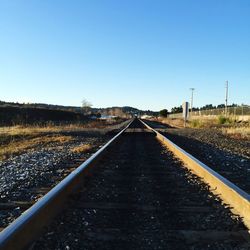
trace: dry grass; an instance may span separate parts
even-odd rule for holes
[[[220,123],[219,124],[218,119],[214,118],[206,119],[208,118],[193,118],[188,121],[188,127],[193,128],[209,128],[216,127],[221,124]]]
[[[232,137],[236,139],[250,139],[250,126],[246,126],[244,127],[234,127],[226,128],[222,128],[222,133],[230,136],[231,137]]]
[[[158,120],[156,120],[164,124],[170,125],[170,126],[179,128],[183,127],[183,119],[175,118],[171,119],[173,118],[158,118]]]
[[[53,125],[53,124],[45,126],[19,126],[21,125],[5,127],[0,127],[0,136],[4,135],[8,135],[12,136],[21,135],[23,136],[28,135],[34,135],[48,133],[69,132],[79,132],[84,130],[85,129],[100,129],[117,124],[121,123],[123,120],[121,119],[117,120],[111,119],[107,120],[94,120],[83,124],[77,123],[65,125]]]
[[[84,153],[90,151],[92,148],[93,147],[89,144],[82,144],[80,145],[75,147],[71,149],[71,152],[76,153]]]
[[[39,145],[43,145],[44,146],[50,144],[48,143],[57,142],[63,144],[72,140],[73,138],[70,136],[63,136],[58,135],[54,136],[40,136],[33,138],[22,140],[8,142],[10,143],[3,145],[1,145],[0,150],[0,160],[4,160],[13,155],[15,155],[23,153],[30,149],[38,147]]]
[[[20,126],[0,127],[0,160],[4,160],[13,155],[21,154],[25,152],[29,149],[35,148],[40,145],[45,145],[52,142],[57,142],[61,144],[74,139],[70,136],[59,135],[60,133],[69,132],[82,132],[87,130],[98,129],[102,129],[111,125],[111,126],[118,123],[123,120],[111,120],[107,121],[101,120],[94,120],[87,123],[81,124],[55,125],[51,124],[46,126]],[[74,149],[76,153],[77,152],[85,152],[92,147],[89,145],[83,145],[78,148]]]
[[[68,131],[79,131],[83,129],[84,127],[79,125],[73,124],[72,125],[58,126],[21,126],[1,127],[0,130],[0,135],[9,135],[13,136],[20,135],[24,136],[29,135],[35,135],[47,133],[67,132]]]
[[[187,121],[186,126],[186,127],[191,128],[198,128],[196,129],[203,128],[218,128],[224,126],[222,125],[232,126],[235,124],[234,120],[230,118],[218,117],[214,116],[216,117],[192,117]],[[183,119],[179,118],[165,118],[160,120],[162,121],[160,122],[179,128],[183,128],[184,126],[184,124]]]
[[[192,119],[187,123],[187,127],[194,128],[198,128],[196,129],[202,128],[204,129],[215,128],[219,130],[224,134],[236,139],[245,139],[249,140],[250,138],[250,123],[248,122],[244,122],[243,124],[235,122],[232,118],[233,117],[230,117],[226,119],[222,123],[221,118],[222,117],[217,117],[211,118],[203,117],[197,118],[197,117]],[[170,125],[174,127],[183,128],[183,119],[177,118],[173,119],[169,118],[162,118],[160,121],[163,123]]]

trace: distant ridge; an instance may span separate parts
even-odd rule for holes
[[[116,106],[112,107],[104,108],[89,108],[89,109],[88,113],[91,114],[110,115],[122,117],[127,117],[133,115],[145,115],[156,116],[160,113],[155,111],[147,110],[141,110],[133,107],[127,106],[120,107]],[[8,102],[0,101],[0,107],[8,107],[29,108],[33,108],[44,109],[55,110],[68,111],[78,113],[83,113],[83,111],[82,107],[57,105],[40,103],[28,103]]]

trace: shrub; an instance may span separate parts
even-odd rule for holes
[[[234,122],[235,121],[231,119],[231,118],[223,116],[219,116],[218,119],[218,124],[230,124]]]
[[[227,118],[223,116],[219,116],[218,119],[218,123],[221,124],[225,124],[227,120]]]

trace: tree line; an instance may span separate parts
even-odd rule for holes
[[[159,114],[161,115],[159,116],[166,117],[167,117],[169,113],[170,114],[182,113],[183,111],[182,105],[174,107],[172,107],[170,112],[166,109],[160,110]],[[207,104],[199,108],[197,107],[193,107],[192,110],[194,111],[205,110],[218,109],[225,108],[225,104],[220,104],[216,106],[217,105]],[[226,106],[229,107],[235,107],[239,106],[238,104],[234,104],[233,102],[233,104]]]

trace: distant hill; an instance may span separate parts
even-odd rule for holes
[[[142,115],[157,116],[159,112],[156,112],[148,110],[139,110],[139,109],[127,106],[123,106],[125,107],[119,107],[97,108],[89,108],[88,114],[110,115],[115,116],[127,118],[137,115],[140,116]],[[26,109],[24,108],[35,109],[45,109],[52,110],[65,111],[77,113],[83,114],[83,111],[81,107],[73,106],[67,106],[57,105],[38,103],[28,103],[8,102],[0,101],[0,107],[3,108],[12,107]]]
[[[8,102],[0,101],[0,107],[11,107],[28,108],[39,108],[43,109],[58,110],[66,111],[77,112],[82,113],[82,111],[81,107],[69,106],[55,105],[51,104],[37,103],[24,103],[12,102]]]
[[[0,106],[0,126],[18,125],[35,124],[46,124],[49,122],[57,123],[62,124],[60,123],[77,122],[83,122],[91,118],[90,117],[79,113],[69,111],[50,109],[40,108],[20,107],[4,106]]]
[[[157,116],[159,112],[156,112],[148,110],[139,110],[139,109],[127,106],[123,106],[125,107],[117,107],[99,108],[93,108],[94,113],[98,113],[102,115],[111,115],[120,117],[124,117],[139,116],[144,115]]]

